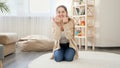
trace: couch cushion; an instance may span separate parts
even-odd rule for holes
[[[0,33],[0,43],[3,44],[8,44],[13,43],[17,41],[18,41],[17,34],[15,33]]]

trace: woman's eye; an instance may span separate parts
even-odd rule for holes
[[[60,12],[61,11],[57,12],[60,13]]]

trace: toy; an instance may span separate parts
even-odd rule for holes
[[[82,35],[81,31],[78,35],[78,36],[82,36]]]
[[[80,24],[81,26],[85,26],[85,21],[81,21]]]

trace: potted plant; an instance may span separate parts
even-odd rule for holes
[[[0,10],[2,13],[5,12],[9,12],[9,9],[5,2],[0,1]]]
[[[83,2],[83,0],[79,0],[79,4],[82,4]]]

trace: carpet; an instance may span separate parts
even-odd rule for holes
[[[65,62],[67,61],[60,62],[55,62],[55,61],[50,59],[51,53],[45,54],[39,57],[32,61],[28,64],[28,68],[120,68],[120,55],[112,53],[102,52],[88,51],[80,51],[79,54],[79,59],[77,60],[71,61],[73,62]]]

